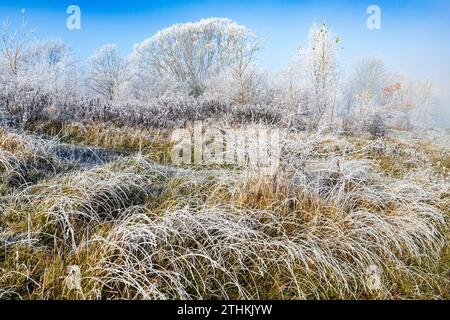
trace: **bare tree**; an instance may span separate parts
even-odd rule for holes
[[[30,45],[27,53],[24,60],[29,64],[36,64],[34,63],[42,64],[48,67],[54,66],[62,62],[72,55],[72,51],[69,45],[65,43],[60,39],[51,39],[47,40],[42,40],[34,42]]]
[[[431,81],[414,81],[404,76],[399,76],[396,83],[384,89],[385,99],[385,108],[391,113],[391,125],[408,130],[419,130],[428,129],[431,123],[431,115],[435,106],[435,95],[436,89],[434,85]]]
[[[60,39],[53,39],[49,40],[42,40],[31,43],[27,52],[23,59],[22,67],[19,73],[18,79],[20,83],[31,87],[43,89],[44,91],[65,94],[75,94],[81,92],[80,80],[80,73],[79,64],[70,47]]]
[[[19,68],[21,63],[26,55],[29,43],[33,31],[28,31],[24,30],[20,35],[18,31],[11,32],[10,28],[10,24],[8,20],[3,22],[1,33],[1,38],[2,46],[0,49],[0,53],[2,57],[7,63],[9,69],[14,76],[18,75]]]
[[[309,129],[314,130],[318,128],[325,119],[325,115],[329,115],[327,121],[331,123],[334,119],[337,91],[337,58],[339,38],[334,36],[325,23],[319,27],[314,23],[311,29],[309,40],[306,48],[300,50],[300,56],[302,71],[306,77],[304,91],[305,96],[301,105],[300,113],[307,117],[309,122]]]
[[[114,43],[109,45],[106,45],[100,48],[89,58],[87,63],[88,71],[88,81],[90,89],[96,94],[110,100],[118,98],[122,86],[128,78],[128,62],[120,56],[117,50],[117,47]]]
[[[369,91],[372,95],[378,99],[380,99],[380,95],[387,84],[390,76],[384,61],[379,58],[365,58],[358,62],[356,66],[355,71],[353,75],[352,80],[353,91],[360,92],[365,91]]]
[[[256,37],[256,35],[244,26],[240,26],[236,25],[230,33],[232,38],[232,46],[230,52],[231,63],[230,68],[231,74],[238,87],[238,92],[237,103],[243,105],[249,102],[251,94],[257,90],[258,80],[258,70],[255,64],[256,55],[262,48],[262,41]]]
[[[342,117],[344,130],[349,131],[360,131],[366,126],[363,124],[373,118],[381,118],[385,121],[388,116],[387,111],[383,106],[384,97],[384,90],[391,80],[390,79],[391,76],[382,60],[378,58],[365,58],[357,63],[356,67],[349,80],[345,89],[345,97],[342,109],[340,113]]]

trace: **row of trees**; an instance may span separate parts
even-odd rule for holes
[[[284,109],[302,120],[304,128],[312,131],[337,126],[349,131],[360,131],[379,126],[386,121],[408,129],[428,126],[433,97],[433,86],[429,83],[416,83],[393,74],[387,69],[382,60],[372,58],[362,60],[351,73],[342,72],[339,67],[340,41],[325,23],[312,26],[306,45],[301,47],[285,71],[275,72],[264,70],[257,65],[257,57],[263,46],[263,41],[247,28],[228,19],[211,18],[192,23],[176,24],[135,45],[129,57],[122,57],[114,44],[106,45],[96,50],[83,67],[69,46],[59,40],[32,41],[32,32],[12,32],[8,22],[4,22],[1,33],[0,62],[1,73],[0,80],[3,86],[27,86],[44,90],[56,94],[97,96],[109,101],[139,100],[144,102],[170,95],[201,97],[212,96],[229,101],[237,105],[259,104]]]

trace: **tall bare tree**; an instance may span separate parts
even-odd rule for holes
[[[365,58],[358,62],[355,69],[349,79],[345,91],[345,98],[343,102],[343,107],[340,113],[344,130],[349,131],[359,131],[363,129],[365,123],[372,117],[377,115],[384,120],[387,118],[386,111],[383,107],[383,100],[385,99],[384,90],[389,84],[391,80],[391,76],[386,67],[382,59],[372,57]]]
[[[299,111],[308,118],[309,126],[309,130],[316,130],[324,122],[331,123],[334,121],[337,92],[337,59],[339,38],[334,36],[332,32],[325,22],[320,27],[315,24],[312,26],[308,43],[305,49],[300,49],[301,62],[305,78],[305,97]]]
[[[1,41],[2,45],[0,49],[0,53],[1,57],[5,60],[12,74],[17,77],[19,71],[20,65],[23,61],[26,55],[30,40],[31,36],[33,32],[25,30],[21,33],[17,31],[10,31],[10,24],[8,20],[3,22],[1,30]]]
[[[128,62],[119,55],[116,44],[109,44],[111,45],[106,45],[96,50],[94,54],[89,58],[87,63],[88,71],[88,81],[90,89],[96,94],[101,96],[109,100],[113,100],[118,98],[122,85],[125,83],[128,77]]]
[[[231,74],[238,87],[238,93],[237,102],[241,105],[246,104],[249,100],[251,94],[255,91],[258,80],[258,71],[255,65],[256,54],[262,49],[262,41],[252,32],[244,26],[235,26],[232,32],[232,47],[230,51],[231,64],[230,67]]]

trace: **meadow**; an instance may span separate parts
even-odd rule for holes
[[[1,74],[0,116],[0,299],[449,299],[450,130],[433,128],[429,122],[432,89],[430,83],[414,83],[389,75],[379,60],[364,60],[348,81],[338,80],[334,47],[338,42],[326,25],[312,27],[304,60],[281,78],[254,71],[253,56],[260,44],[248,30],[227,19],[208,19],[195,23],[170,27],[136,47],[130,61],[119,57],[114,46],[104,46],[89,60],[88,87],[74,85],[80,83],[75,76],[65,77],[73,67],[66,46],[59,42],[39,43],[24,55],[21,41],[4,40],[1,58],[8,60],[10,51],[18,53]],[[173,163],[174,130],[190,128],[200,122],[205,128],[247,130],[255,125],[280,133],[276,170],[269,174],[250,164]],[[172,55],[187,48],[192,57],[181,51],[178,61]],[[180,49],[172,38],[187,41]],[[229,47],[222,47],[225,39],[211,40],[225,35]],[[130,62],[133,76],[124,76]],[[218,71],[219,65],[232,68]]]
[[[255,170],[244,176],[237,170],[204,166],[173,166],[170,162],[171,143],[165,130],[147,130],[92,123],[71,123],[57,126],[57,130],[47,123],[27,129],[2,129],[0,143],[1,185],[0,250],[0,296],[7,299],[358,299],[437,299],[448,299],[448,215],[449,211],[448,152],[449,132],[436,131],[431,142],[429,136],[393,131],[385,138],[358,137],[345,135],[289,132],[284,139],[279,168],[274,176],[261,175]]]

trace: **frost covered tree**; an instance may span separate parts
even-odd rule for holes
[[[301,109],[301,99],[304,86],[305,87],[304,83],[303,72],[301,72],[301,65],[297,55],[289,63],[288,67],[284,70],[279,71],[271,74],[269,87],[273,92],[273,103],[287,112],[292,115],[299,113]]]
[[[129,97],[142,101],[149,101],[164,97],[177,97],[185,98],[187,94],[182,84],[171,74],[158,74],[146,66],[130,63],[130,77],[126,84],[126,89]]]
[[[26,57],[26,61],[30,63],[37,63],[42,64],[48,67],[54,66],[64,61],[67,57],[71,55],[71,48],[60,39],[52,39],[48,40],[44,40],[38,41],[32,44]]]
[[[436,86],[433,82],[429,80],[425,80],[416,84],[415,92],[416,92],[415,102],[417,107],[414,113],[414,117],[415,129],[422,130],[429,129],[432,125],[432,115],[435,110],[436,106],[436,95],[438,90]]]
[[[384,88],[388,85],[391,80],[391,76],[383,60],[376,58],[365,58],[358,62],[352,76],[351,75],[349,91],[353,96],[366,92],[370,95],[373,100],[378,104],[382,103],[383,92]]]
[[[348,79],[345,91],[345,97],[341,109],[339,113],[342,118],[343,125],[343,129],[347,131],[360,131],[364,129],[365,124],[373,119],[384,120],[388,117],[387,111],[383,106],[384,90],[391,81],[391,76],[382,60],[378,58],[365,58],[357,63],[356,67]]]
[[[129,69],[128,61],[119,55],[116,44],[109,44],[97,49],[87,62],[88,84],[89,88],[94,93],[109,100],[114,100],[119,98],[120,92],[129,77],[128,73]]]
[[[0,35],[1,39],[0,55],[3,62],[8,68],[12,75],[17,76],[20,68],[25,56],[26,56],[32,33],[32,31],[22,30],[24,32],[12,31],[11,32],[9,20],[3,22]]]
[[[250,40],[252,38],[248,29],[235,23],[229,19],[219,18],[208,18],[192,23],[176,24],[159,32],[154,36],[135,46],[131,58],[136,73],[146,75],[150,78],[155,78],[161,76],[170,77],[185,87],[190,95],[198,97],[204,92],[212,78],[227,70],[230,66],[234,66],[234,76],[238,79],[244,79],[248,72],[256,52],[259,47],[256,41]],[[242,80],[242,87],[245,85]]]
[[[338,91],[338,80],[337,59],[339,38],[334,36],[332,32],[324,22],[320,27],[315,22],[311,28],[308,42],[306,48],[300,48],[301,71],[304,76],[304,82],[303,95],[299,110],[300,114],[307,118],[309,130],[315,130],[323,125],[333,123],[335,115],[335,110]]]
[[[31,43],[27,52],[23,59],[23,68],[19,73],[19,81],[24,85],[31,87],[37,87],[43,89],[48,92],[52,92],[66,94],[75,94],[80,93],[81,89],[79,84],[80,76],[79,64],[73,53],[72,49],[60,39],[52,39],[48,40],[42,40]]]
[[[210,79],[203,95],[205,96],[224,100],[239,106],[263,104],[268,104],[273,100],[271,86],[268,79],[271,79],[270,72],[255,65],[252,65],[241,74],[241,78],[232,72],[231,68]]]
[[[255,96],[262,81],[261,74],[255,63],[257,53],[262,49],[262,41],[250,30],[247,27],[233,24],[229,31],[231,39],[230,58],[230,65],[229,70],[234,83],[233,87],[237,86],[237,94],[234,100],[239,104],[243,105],[255,100]]]
[[[397,127],[407,130],[419,130],[428,129],[431,124],[431,116],[435,103],[435,95],[436,89],[434,85],[431,81],[414,81],[404,76],[398,76],[394,84],[384,89],[385,99],[385,108],[391,113],[391,125]]]

